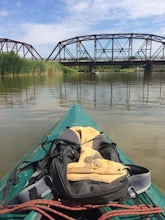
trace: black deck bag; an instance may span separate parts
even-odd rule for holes
[[[59,199],[68,200],[73,202],[94,204],[99,203],[106,203],[112,201],[122,202],[145,191],[150,187],[151,181],[150,173],[148,169],[140,166],[132,165],[124,165],[120,159],[119,154],[117,150],[116,145],[107,139],[104,134],[90,127],[80,127],[80,126],[66,129],[59,138],[53,141],[47,156],[38,162],[38,166],[37,170],[21,192],[20,192],[18,196],[21,202],[27,201],[31,199],[44,198],[47,193],[51,193],[55,199]]]
[[[85,131],[81,132],[81,128],[76,128],[75,130],[68,129],[61,135],[60,139],[54,141],[51,148],[50,153],[50,157],[53,158],[50,164],[49,173],[52,179],[53,185],[53,193],[56,197],[73,201],[84,203],[103,203],[111,201],[124,201],[127,197],[129,184],[128,179],[128,174],[127,167],[122,164],[117,151],[116,145],[105,138],[104,134],[99,133],[92,137],[92,139],[87,138],[85,142],[82,143],[82,137]],[[68,177],[68,167],[71,163],[75,166],[70,168],[75,170],[71,175],[75,179],[71,181]],[[122,175],[116,174],[117,170],[113,171],[113,167],[107,167],[111,162],[116,165],[117,163],[117,169],[122,169],[118,171]],[[83,157],[80,164],[79,164],[82,152],[84,152],[85,148],[84,159]],[[98,166],[104,166],[98,168],[98,173],[93,173]],[[76,129],[79,129],[79,137],[75,133]],[[112,175],[112,180],[106,180],[110,175]],[[94,163],[97,161],[101,162],[99,165]],[[105,174],[107,168],[110,174]],[[90,132],[88,128],[86,128],[86,133]],[[107,166],[104,173],[105,164]],[[118,176],[115,179],[114,176]],[[84,165],[84,161],[86,162]]]

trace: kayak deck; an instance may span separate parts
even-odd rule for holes
[[[41,146],[42,143],[47,140],[51,141],[59,137],[59,136],[63,131],[66,127],[77,126],[90,126],[100,131],[103,131],[99,127],[86,113],[78,104],[74,104],[71,108],[55,126],[49,131],[47,135],[42,138],[40,142],[35,145],[15,166],[12,170],[7,173],[0,181],[0,201],[4,200],[3,199],[3,191],[4,187],[8,182],[11,175],[14,169],[17,170],[17,167],[23,167],[25,161],[29,161],[29,163],[37,161],[45,156],[46,152]],[[145,201],[143,203],[160,206],[165,212],[165,197],[157,187],[153,183],[150,188],[147,192],[140,194],[141,201]],[[23,171],[18,174],[19,176],[16,184],[13,186],[8,198],[8,201],[12,201],[13,204],[17,203],[17,199],[14,199],[29,179],[34,172],[32,168],[30,168],[25,171]],[[38,213],[34,211],[29,212],[17,213],[12,214],[0,215],[0,219],[23,219],[27,220],[34,219],[39,219]],[[119,150],[120,157],[124,164],[133,164],[132,160],[126,155],[122,151],[118,146],[118,152]],[[127,217],[123,216],[112,218],[117,220],[120,219],[127,219],[138,220],[142,219],[141,216],[128,216]],[[153,220],[160,219],[165,219],[163,215],[156,214],[149,217]],[[98,210],[102,212],[106,212],[110,211],[110,207],[106,207]],[[134,205],[134,200],[130,199],[126,205]],[[93,218],[96,213],[97,216],[97,211],[89,213]]]

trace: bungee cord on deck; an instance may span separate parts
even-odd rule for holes
[[[111,209],[107,212],[102,214],[98,219],[99,220],[105,220],[111,217],[121,216],[136,215],[152,215],[164,213],[161,207],[157,206],[156,207],[149,205],[142,204],[129,206],[131,205],[125,205],[118,203],[114,202],[112,203],[102,204],[90,205],[92,204],[80,205],[72,204],[69,205],[67,201],[65,202],[51,200],[41,199],[36,199],[38,200],[33,200],[25,202],[20,204],[4,206],[0,206],[0,215],[4,215],[4,214],[20,212],[27,211],[36,211],[49,220],[55,220],[55,216],[59,216],[67,220],[75,220],[77,219],[69,215],[65,214],[61,211],[60,211],[56,209],[66,210],[74,212],[81,211],[85,211],[93,209],[105,207],[109,207]],[[112,210],[111,208],[116,208]]]

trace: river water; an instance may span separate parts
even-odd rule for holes
[[[165,78],[165,72],[158,73],[156,72],[149,76],[145,76],[143,72],[139,71],[135,73],[118,73],[120,72],[108,73],[101,72],[97,75],[91,77],[85,73],[73,74],[62,74],[13,77],[7,77],[0,78],[0,176],[2,176],[50,129],[71,106],[74,102],[80,104],[85,110],[111,138],[136,163],[148,167],[151,171],[153,182],[165,192],[165,177],[164,173],[165,167]]]

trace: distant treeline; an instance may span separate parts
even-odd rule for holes
[[[0,75],[7,75],[12,74],[14,75],[28,73],[46,73],[63,72],[67,72],[74,71],[67,67],[65,67],[63,66],[58,63],[52,62],[37,61],[35,60],[26,59],[19,57],[19,55],[13,52],[8,52],[10,53],[0,53]]]

